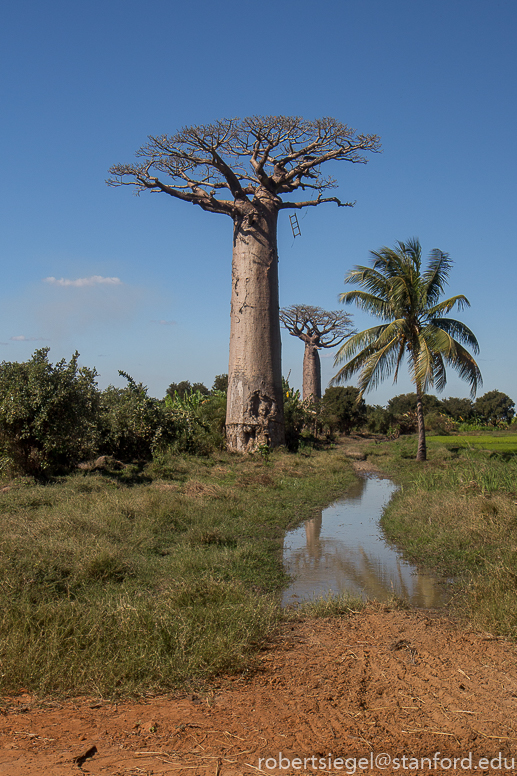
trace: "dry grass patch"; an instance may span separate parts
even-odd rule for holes
[[[181,485],[177,483],[172,483],[164,481],[156,481],[151,484],[149,488],[160,491],[179,492],[181,489]]]
[[[251,485],[273,486],[275,483],[270,474],[257,472],[243,475],[239,479],[239,486],[244,485],[244,486]]]
[[[202,499],[207,498],[224,498],[226,494],[222,487],[214,483],[204,483],[197,480],[190,480],[181,488],[182,494],[190,498],[198,498]]]

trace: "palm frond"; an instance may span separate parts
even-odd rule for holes
[[[447,359],[450,366],[456,370],[460,378],[469,383],[471,387],[471,396],[474,397],[478,389],[482,384],[482,375],[476,362],[472,356],[459,342],[455,341],[454,358]]]
[[[425,342],[425,347],[434,352],[439,353],[444,356],[448,355],[449,351],[453,346],[453,341],[450,335],[443,329],[429,322],[421,331],[419,337],[419,346],[423,346]]]
[[[474,396],[478,386],[482,384],[482,377],[478,366],[473,357],[460,342],[451,335],[446,329],[439,326],[430,325],[421,331],[427,347],[450,366],[456,370],[461,378],[466,380],[471,386],[471,391]],[[444,378],[436,382],[436,386],[440,391],[445,385],[445,368],[443,365]],[[454,324],[461,324],[455,320]]]
[[[378,252],[373,251],[369,253],[373,260],[372,265],[375,270],[379,272],[387,278],[397,277],[404,272],[403,261],[404,263],[404,257],[395,251],[386,247],[382,247]]]
[[[421,262],[421,247],[418,238],[409,238],[406,242],[397,241],[398,250],[397,252],[403,259],[408,271],[415,272],[418,277],[420,276]]]
[[[470,301],[463,295],[457,295],[439,303],[434,304],[430,307],[427,308],[426,313],[429,316],[439,316],[445,313],[446,314],[457,305],[459,310],[470,307]]]
[[[348,272],[344,279],[344,284],[352,283],[360,285],[366,291],[376,295],[385,295],[389,286],[389,281],[383,274],[370,267],[358,266]]]
[[[395,337],[387,342],[384,346],[378,349],[367,359],[360,373],[358,381],[358,387],[360,391],[360,396],[367,392],[376,388],[385,378],[391,374],[398,361],[399,351],[399,339]]]
[[[394,382],[397,382],[399,369],[405,354],[406,346],[405,340],[402,340],[399,344],[399,353],[395,369]]]
[[[390,305],[384,298],[362,291],[357,291],[344,292],[340,294],[338,298],[341,303],[348,304],[355,303],[357,307],[379,318],[388,319],[394,317]]]
[[[371,356],[378,352],[373,348],[369,347],[362,350],[356,356],[351,358],[337,373],[328,383],[332,386],[338,385],[345,382],[350,379],[365,366]]]
[[[443,318],[439,317],[430,319],[429,323],[434,326],[444,331],[449,335],[463,344],[472,349],[475,354],[478,354],[480,350],[477,339],[471,330],[463,323],[454,319]]]
[[[335,366],[353,357],[358,351],[367,349],[376,343],[388,324],[382,324],[352,335],[340,347],[336,353],[334,361]]]
[[[337,385],[346,381],[359,372],[358,385],[361,397],[366,392],[374,388],[388,375],[393,371],[393,366],[396,362],[398,357],[397,347],[398,343],[397,338],[393,338],[380,347],[375,343],[363,349],[353,358],[348,361],[338,372],[330,382],[331,385]]]
[[[422,274],[422,279],[426,294],[428,304],[435,304],[443,292],[444,288],[447,283],[450,270],[452,266],[452,262],[448,254],[444,253],[438,249],[432,249],[430,256],[428,269]]]
[[[440,392],[445,387],[446,381],[446,373],[443,358],[443,348],[447,353],[449,348],[449,343],[442,341],[447,338],[442,333],[438,332],[431,333],[439,336],[433,337],[428,329],[421,331],[419,337],[419,348],[413,363],[413,376],[415,384],[421,388],[422,392],[428,392],[429,388],[436,387]]]

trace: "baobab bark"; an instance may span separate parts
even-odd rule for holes
[[[281,368],[281,345],[278,288],[278,260],[276,235],[278,211],[274,197],[263,192],[254,199],[252,206],[248,201],[241,216],[234,221],[230,345],[226,431],[228,449],[238,452],[250,452],[262,444],[274,447],[285,444]]]
[[[303,380],[302,389],[304,401],[312,399],[317,400],[321,399],[321,364],[318,349],[313,342],[306,339],[305,344],[303,367]]]

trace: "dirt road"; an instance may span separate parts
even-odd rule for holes
[[[314,620],[283,626],[259,656],[255,670],[244,676],[221,678],[207,694],[147,698],[141,702],[112,703],[90,699],[44,704],[28,696],[16,698],[3,707],[0,735],[0,774],[11,776],[67,776],[84,773],[106,776],[155,776],[163,774],[218,776],[265,773],[345,773],[386,774],[517,773],[517,672],[514,646],[485,634],[462,631],[438,614],[387,610],[375,606],[344,619]],[[377,759],[383,752],[400,762]]]

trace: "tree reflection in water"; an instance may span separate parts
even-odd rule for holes
[[[385,541],[379,522],[384,508],[397,488],[391,480],[374,477],[360,478],[347,497],[321,511],[299,528],[286,534],[284,545],[284,566],[293,579],[291,586],[284,592],[283,605],[343,591],[379,600],[385,600],[394,594],[406,600],[413,606],[431,608],[444,605],[444,593],[436,579],[430,575],[421,573],[401,558],[399,553]]]

